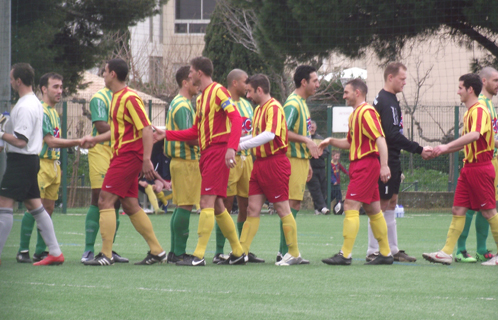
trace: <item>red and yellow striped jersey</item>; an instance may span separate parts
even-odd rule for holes
[[[493,157],[494,145],[494,134],[490,114],[486,107],[479,102],[469,108],[464,115],[464,126],[463,135],[473,132],[478,132],[480,135],[478,140],[464,146],[464,150],[465,156],[464,163],[470,163],[490,161]]]
[[[142,129],[150,125],[150,122],[145,111],[143,102],[136,92],[126,87],[125,88],[113,94],[113,97],[110,110],[110,118],[111,144],[113,152],[113,156],[127,152],[136,152],[142,159],[143,155]]]
[[[236,150],[240,139],[241,130],[231,130],[231,125],[240,128],[242,124],[242,120],[239,113],[233,103],[230,95],[226,88],[215,82],[213,82],[205,88],[201,94],[197,99],[196,114],[193,127],[189,129],[176,131],[166,130],[166,139],[170,141],[184,141],[198,138],[200,149],[204,150],[212,144],[227,143],[229,148]]]
[[[376,143],[376,139],[384,135],[381,125],[379,114],[377,112],[372,106],[367,103],[364,103],[357,107],[349,117],[349,130],[347,135],[347,139],[350,144],[350,161],[353,161],[361,159],[368,155],[373,154],[378,155],[378,149]]]
[[[264,158],[278,154],[286,154],[288,145],[288,138],[287,125],[285,119],[285,114],[282,106],[276,99],[272,98],[262,106],[259,106],[255,109],[253,127],[253,138],[263,132],[268,131],[276,134],[273,140],[258,147],[253,149],[253,154],[258,158]]]

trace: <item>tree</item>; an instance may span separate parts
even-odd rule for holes
[[[64,85],[69,93],[74,92],[82,77],[82,71],[92,68],[113,49],[115,43],[103,41],[105,33],[113,31],[124,30],[148,16],[158,13],[160,8],[168,0],[108,0],[104,1],[94,0],[43,0],[18,0],[12,2],[12,62],[29,62],[35,69],[37,80],[43,74],[50,71],[58,72],[64,76]]]
[[[395,60],[407,41],[414,38],[445,35],[451,37],[463,45],[469,45],[474,41],[487,50],[495,62],[498,61],[498,18],[498,6],[493,6],[485,1],[461,0],[407,0],[403,1],[383,0],[376,1],[366,0],[353,0],[349,1],[337,0],[276,0],[272,1],[255,0],[246,1],[246,5],[257,7],[258,30],[266,41],[274,46],[274,49],[291,56],[301,61],[316,56],[323,56],[332,51],[343,54],[351,58],[359,58],[364,56],[368,49],[372,49],[381,61]]]
[[[215,81],[225,84],[228,73],[235,68],[239,68],[245,71],[250,75],[258,73],[263,73],[269,76],[271,83],[271,91],[272,95],[282,102],[286,97],[282,76],[284,65],[282,61],[276,62],[269,59],[265,59],[260,53],[259,46],[256,41],[252,36],[253,28],[255,23],[253,10],[247,11],[225,0],[219,0],[211,17],[210,23],[206,31],[203,55],[211,59],[215,67],[213,77]]]

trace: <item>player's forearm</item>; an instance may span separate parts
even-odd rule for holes
[[[253,137],[250,139],[243,142],[241,142],[239,146],[240,150],[245,150],[257,147],[262,145],[274,139],[275,135],[274,133],[267,131],[261,133],[255,137]]]
[[[147,126],[142,129],[142,133],[143,153],[143,160],[145,161],[149,161],[151,157],[151,155],[153,144],[153,135],[152,128],[151,126]]]
[[[288,131],[288,140],[292,142],[302,143],[306,143],[310,141],[311,139],[305,136],[300,135],[292,131]]]
[[[238,111],[235,109],[234,111],[227,113],[227,115],[231,123],[231,126],[232,130],[231,130],[228,142],[228,148],[231,148],[235,150],[238,148],[241,135],[242,119]]]
[[[79,139],[68,139],[56,138],[52,136],[48,137],[47,135],[44,139],[44,140],[50,148],[67,148],[80,145],[81,140]]]
[[[94,124],[96,129],[99,134],[102,134],[110,130],[110,126],[107,122],[103,121],[96,121],[92,123]]]
[[[350,143],[346,140],[348,139],[337,139],[333,138],[335,139],[331,139],[330,144],[331,145],[338,148],[343,149],[349,149],[350,147]]]
[[[13,135],[8,133],[4,133],[1,138],[3,140],[11,145],[16,147],[18,148],[22,148],[26,147],[27,143],[25,140],[20,139]]]
[[[376,141],[377,147],[379,151],[380,161],[381,166],[387,166],[388,164],[388,150],[386,142],[384,137],[378,137]]]
[[[194,124],[194,126],[188,129],[182,130],[166,130],[165,134],[166,140],[171,141],[186,141],[191,140],[198,139],[197,127]]]
[[[112,132],[108,131],[102,134],[96,135],[98,136],[93,137],[93,142],[98,143],[104,142],[106,141],[110,141],[111,139],[111,133]]]
[[[462,149],[465,145],[469,144],[479,139],[480,133],[476,132],[471,132],[466,134],[455,140],[454,140],[447,144],[448,149],[446,153],[450,153],[455,152]]]

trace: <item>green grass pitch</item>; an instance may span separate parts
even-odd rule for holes
[[[211,235],[206,257],[207,267],[181,267],[167,264],[148,266],[132,265],[144,258],[148,249],[146,243],[134,229],[127,216],[121,216],[121,224],[114,247],[117,252],[130,259],[131,263],[104,267],[83,266],[80,261],[84,246],[84,214],[55,214],[53,218],[57,236],[67,260],[62,266],[40,267],[16,263],[15,256],[18,248],[21,214],[16,214],[13,228],[3,252],[0,270],[0,319],[278,319],[496,319],[498,312],[498,268],[469,264],[454,263],[450,266],[431,264],[421,258],[423,252],[439,250],[444,244],[451,217],[449,213],[405,214],[405,218],[398,218],[398,235],[400,248],[417,257],[417,263],[396,263],[391,266],[363,266],[367,244],[367,219],[362,215],[359,233],[353,250],[353,266],[327,266],[320,261],[338,252],[342,243],[342,216],[316,216],[309,212],[300,212],[297,219],[299,247],[303,257],[312,261],[310,265],[279,267],[274,265],[279,239],[277,216],[262,215],[260,228],[250,250],[266,260],[266,264],[254,264],[243,266],[218,266],[211,263],[215,245],[215,235]],[[150,216],[157,236],[164,249],[169,252],[170,239],[169,224],[171,214],[160,216]],[[191,214],[191,236],[187,249],[190,253],[195,249],[198,215]],[[475,254],[475,230],[472,226],[467,245],[470,253]],[[490,233],[487,247],[494,252],[496,248]],[[32,236],[31,255],[34,251],[36,236]],[[101,242],[98,236],[96,250],[100,249]],[[224,250],[231,251],[227,242]]]

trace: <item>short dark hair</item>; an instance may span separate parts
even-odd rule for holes
[[[341,153],[340,150],[334,149],[331,151],[331,154],[332,156],[336,154],[340,154]]]
[[[476,96],[477,96],[481,93],[483,84],[480,76],[474,73],[463,74],[459,79],[459,81],[462,81],[465,88],[468,89],[472,87]]]
[[[255,74],[246,79],[246,84],[252,85],[250,86],[256,91],[258,87],[262,88],[263,92],[267,95],[270,91],[270,82],[267,76],[263,74]]]
[[[40,78],[39,85],[40,90],[42,90],[42,87],[48,87],[49,78],[50,79],[55,79],[63,81],[63,79],[62,75],[59,74],[54,72],[50,72],[45,74]]]
[[[178,85],[181,90],[183,82],[183,81],[188,79],[190,68],[189,66],[183,66],[179,68],[176,73],[176,80]]]
[[[206,76],[211,77],[213,73],[214,68],[213,67],[212,61],[208,58],[202,56],[194,58],[190,61],[190,65],[196,70],[198,71],[202,71]]]
[[[114,71],[117,75],[117,79],[122,82],[126,81],[126,78],[128,74],[129,69],[127,63],[122,59],[112,59],[108,61],[107,60],[108,70],[110,72]]]
[[[395,77],[399,72],[400,68],[406,71],[407,69],[407,68],[403,63],[399,62],[395,62],[388,64],[384,72],[384,81],[387,81],[387,79],[389,75],[393,75]]]
[[[35,72],[31,65],[27,63],[17,63],[12,66],[11,70],[13,70],[13,76],[14,80],[21,79],[22,83],[27,86],[32,86],[34,82],[34,76]]]
[[[301,83],[303,79],[304,79],[309,82],[310,80],[310,74],[317,71],[314,67],[307,65],[302,65],[297,67],[293,78],[296,88],[297,88],[301,87]]]
[[[363,80],[359,78],[355,78],[355,79],[350,80],[344,85],[351,85],[353,88],[353,90],[360,90],[361,93],[366,96],[368,92],[368,88],[366,84]]]

